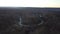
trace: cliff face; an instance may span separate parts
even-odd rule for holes
[[[0,8],[0,34],[60,34],[60,9],[58,8],[54,8],[56,9],[52,8],[17,8],[19,9],[15,8]],[[32,26],[34,23],[36,26],[37,27],[31,26],[33,27],[27,26],[29,27],[20,27],[19,23],[20,21],[20,19],[18,18],[22,17],[23,18],[23,22],[24,20],[27,25],[28,22],[28,25],[31,21]],[[35,24],[39,23],[40,23],[40,19],[42,19],[38,16],[42,15],[43,16],[43,20],[44,20],[43,24],[38,26],[38,25]]]

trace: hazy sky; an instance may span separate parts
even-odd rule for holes
[[[60,0],[0,0],[0,7],[60,7]]]

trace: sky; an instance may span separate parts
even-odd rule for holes
[[[0,0],[0,7],[56,7],[60,8],[60,0]]]

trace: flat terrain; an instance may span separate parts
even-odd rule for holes
[[[19,7],[15,8],[10,7],[12,8],[8,7],[10,8],[4,7],[6,8],[0,7],[0,34],[60,34],[60,8],[38,8],[26,7],[27,8],[20,7],[18,8]],[[22,21],[24,25],[24,23],[28,25],[28,24],[32,24],[33,28],[32,26],[29,30],[29,27],[20,27],[20,23],[19,25],[20,19],[19,20],[20,16],[23,20]],[[38,26],[37,23],[40,23],[40,19],[42,19],[38,17],[41,15],[42,15],[44,22],[43,21],[44,24]],[[35,25],[35,26],[34,27],[34,25]]]

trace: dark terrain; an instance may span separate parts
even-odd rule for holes
[[[14,8],[10,7],[12,8],[0,7],[0,34],[60,34],[60,8],[38,8],[26,7],[27,8],[20,7]],[[31,25],[29,26],[23,26],[21,27],[19,23],[20,22],[20,18],[19,20],[20,16],[22,19],[22,23],[26,25]],[[38,24],[42,21],[40,20],[43,20],[43,24],[39,25],[36,24]],[[42,18],[38,17],[41,15],[42,15]],[[31,27],[30,28],[30,26],[31,26]]]

